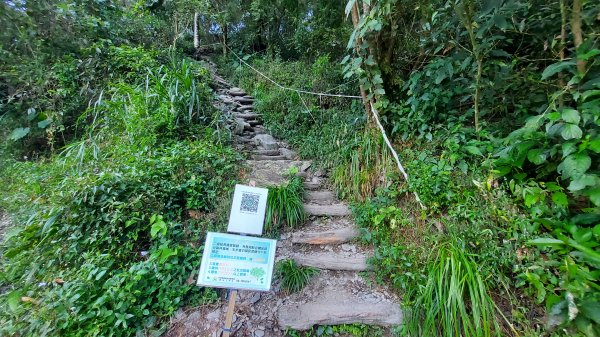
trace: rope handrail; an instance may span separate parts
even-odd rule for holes
[[[358,99],[362,99],[362,97],[360,96],[337,94],[322,93],[309,91],[287,87],[280,84],[266,75],[261,72],[245,61],[239,56],[227,45],[225,45],[228,50],[241,62],[248,67],[254,71],[258,74],[266,79],[276,86],[283,90],[293,91],[299,93],[309,94],[319,96],[336,97]]]

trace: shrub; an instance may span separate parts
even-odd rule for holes
[[[276,276],[281,278],[282,287],[286,292],[291,293],[297,292],[306,286],[312,277],[319,273],[318,269],[311,267],[306,267],[300,266],[292,259],[287,259],[278,262],[275,269]]]
[[[267,231],[278,229],[284,224],[292,228],[296,227],[302,223],[306,218],[302,201],[304,190],[302,179],[296,175],[285,185],[270,187],[267,201],[266,218],[265,222]]]

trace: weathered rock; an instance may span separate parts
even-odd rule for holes
[[[287,158],[283,156],[279,155],[280,156],[259,155],[253,155],[252,158],[254,160],[260,160],[258,161],[265,160],[286,160]]]
[[[260,125],[261,123],[260,121],[256,120],[247,120],[247,123],[254,127],[255,126]]]
[[[243,133],[244,129],[250,126],[250,125],[240,118],[235,118],[234,121],[234,134],[240,135]]]
[[[401,324],[403,315],[399,305],[392,303],[349,303],[345,302],[335,303],[328,302],[318,303],[297,304],[293,304],[282,306],[278,312],[278,318],[279,326],[283,329],[308,330],[315,325],[333,325],[359,323],[373,325],[386,326],[397,325]]]
[[[304,182],[304,188],[308,190],[316,190],[322,187],[320,182],[306,181],[308,182]]]
[[[279,150],[281,154],[282,155],[288,159],[291,160],[295,159],[297,157],[297,153],[294,151],[290,150],[286,148],[280,148]]]
[[[235,108],[236,111],[244,113],[244,112],[249,113],[253,108],[253,106],[251,105],[242,105]]]
[[[278,149],[279,147],[277,142],[275,138],[270,135],[266,134],[255,135],[254,139],[259,148],[269,150]]]
[[[307,191],[304,196],[304,199],[309,202],[314,203],[321,205],[327,205],[335,203],[336,199],[336,198],[333,192],[324,190],[320,191]]]
[[[321,216],[347,216],[351,214],[350,210],[346,204],[340,204],[323,205],[311,204],[304,204],[304,209],[306,213],[310,215]]]
[[[279,156],[280,154],[279,150],[257,150],[253,151],[253,154],[257,155],[270,156]]]
[[[235,113],[235,117],[241,118],[249,120],[257,119],[259,116],[258,114],[254,113]]]
[[[359,236],[359,231],[355,228],[351,227],[349,228],[344,228],[326,231],[318,232],[301,232],[292,234],[292,243],[303,244],[313,244],[317,245],[332,244],[338,244],[347,242],[352,240]]]
[[[291,256],[299,265],[313,267],[321,269],[334,270],[357,271],[364,271],[369,269],[369,265],[367,263],[367,256],[360,253],[349,256],[342,254],[331,252],[325,253],[296,253]]]
[[[301,165],[300,170],[301,172],[305,172],[311,167],[312,163],[307,161],[308,162],[305,162]]]
[[[232,87],[228,92],[231,96],[244,96],[247,94],[240,88],[236,87]]]
[[[245,95],[244,97],[240,96],[236,96],[232,99],[240,103],[247,104],[252,104],[254,101],[254,99],[248,98]]]

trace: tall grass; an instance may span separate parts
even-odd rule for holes
[[[337,166],[333,172],[333,181],[338,191],[342,197],[346,197],[362,201],[372,196],[376,188],[385,184],[388,179],[387,173],[393,171],[391,168],[392,163],[389,151],[384,143],[383,139],[379,133],[368,129],[354,137],[353,144],[344,148],[344,152],[340,154],[342,163]]]
[[[302,199],[304,191],[302,180],[299,176],[295,176],[285,185],[270,187],[267,201],[266,220],[266,230],[269,231],[280,228],[283,225],[293,228],[301,224],[306,218],[306,214],[304,211]]]
[[[428,265],[428,280],[425,286],[417,288],[407,295],[414,298],[406,327],[410,336],[446,336],[481,337],[498,336],[500,330],[495,318],[495,305],[487,289],[485,282],[472,259],[467,255],[463,249],[452,244],[444,244],[439,247],[437,258]]]
[[[277,262],[275,270],[277,277],[281,278],[282,286],[285,291],[289,293],[298,292],[307,285],[311,278],[319,273],[318,269],[311,267],[304,267],[299,265],[292,259],[288,259]]]

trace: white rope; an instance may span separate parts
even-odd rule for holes
[[[339,94],[333,94],[323,93],[308,91],[297,89],[286,87],[278,83],[249,64],[237,55],[229,46],[225,45],[227,49],[229,49],[235,57],[239,59],[243,64],[247,66],[260,75],[278,87],[283,90],[294,91],[294,92],[321,96],[336,97],[347,98],[358,99],[362,99],[362,96],[358,96]]]
[[[374,116],[376,122],[379,128],[388,147],[392,153],[393,157],[394,157],[400,171],[404,177],[408,185],[409,178],[405,170],[399,159],[399,157],[397,153],[392,146],[381,123],[380,122],[377,111],[374,106],[372,102],[370,102],[371,109]],[[422,209],[426,209],[426,208],[421,201],[419,197],[417,192],[413,192],[416,200],[418,202]]]

